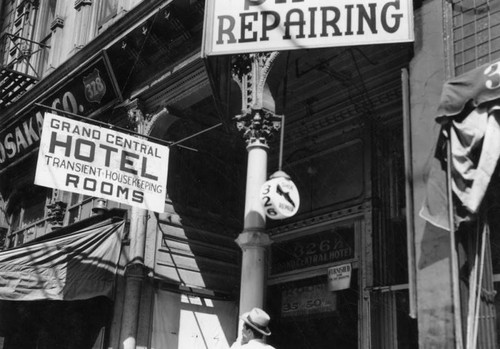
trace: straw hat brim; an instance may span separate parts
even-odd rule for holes
[[[241,321],[242,320],[248,325],[260,333],[266,336],[272,335],[271,334],[271,332],[267,326],[260,326],[251,321],[251,320],[249,317],[250,312],[247,312],[240,316]]]

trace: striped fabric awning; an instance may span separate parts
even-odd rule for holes
[[[122,240],[124,229],[124,220],[116,222],[107,221],[78,231],[70,234],[4,251],[0,253],[0,300],[24,301],[37,300],[79,300],[102,296],[112,297],[115,277],[121,252]]]

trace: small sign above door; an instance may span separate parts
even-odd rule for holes
[[[350,263],[344,264],[335,266],[328,269],[328,287],[329,291],[337,291],[347,289],[350,287],[351,280],[352,268]]]

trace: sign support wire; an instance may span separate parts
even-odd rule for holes
[[[38,103],[33,103],[40,107],[48,109],[56,112],[63,113],[69,116],[85,120],[108,128],[113,129],[138,136],[147,138],[149,140],[155,141],[161,144],[171,147],[176,146],[189,150],[193,151],[198,152],[198,149],[193,148],[182,145],[180,143],[216,128],[222,125],[222,123],[219,123],[206,129],[187,137],[175,142],[171,141],[167,141],[162,139],[147,135],[127,129],[101,121],[87,117],[82,116],[77,114],[59,109]]]

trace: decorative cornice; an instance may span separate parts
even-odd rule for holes
[[[366,213],[366,211],[371,209],[371,205],[370,202],[365,202],[354,206],[348,207],[306,219],[292,223],[284,225],[271,229],[265,230],[271,237],[284,234],[303,229],[308,229],[315,225],[322,224],[329,222],[339,221],[344,220],[351,219],[355,217],[361,216]]]
[[[79,11],[82,6],[92,5],[92,0],[76,0],[74,6],[75,9]]]
[[[61,28],[65,27],[64,26],[64,19],[58,15],[56,15],[50,26],[50,28],[53,32],[56,28],[60,27]]]

